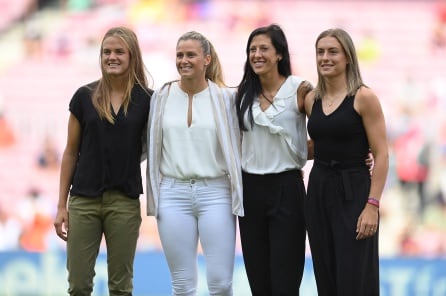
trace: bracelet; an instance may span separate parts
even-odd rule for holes
[[[369,197],[367,201],[367,203],[375,206],[378,208],[380,207],[380,202],[379,200],[375,198]]]

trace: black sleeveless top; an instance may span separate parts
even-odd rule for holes
[[[356,111],[353,106],[355,96],[347,96],[343,101],[338,108],[328,115],[324,114],[322,108],[322,100],[318,99],[314,102],[311,114],[308,121],[308,132],[314,143],[314,159],[329,162],[333,160],[342,162],[346,161],[350,162],[353,161],[364,162],[369,151],[369,145],[364,126],[361,117]]]

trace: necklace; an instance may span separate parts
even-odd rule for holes
[[[275,96],[282,86],[285,83],[286,79],[284,79],[279,86],[274,92],[268,92],[268,93],[271,97],[270,99],[265,93],[263,89],[262,88],[261,94],[263,97],[269,104],[274,106],[273,101]]]
[[[262,90],[261,94],[264,98],[265,99],[272,105],[273,105],[273,99],[268,98],[264,93]]]
[[[265,111],[269,106],[273,106],[276,110],[276,106],[274,104],[273,100],[274,100],[273,98],[271,99],[266,96],[263,92],[261,92],[261,96],[268,102],[264,104],[261,103],[263,102],[260,102],[260,109],[261,107],[262,111]]]
[[[343,95],[339,95],[332,98],[334,99],[329,100],[327,96],[324,99],[325,102],[324,102],[327,107],[331,107],[335,102],[337,102],[343,98],[345,98],[346,94],[341,94]]]

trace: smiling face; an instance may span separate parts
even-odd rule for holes
[[[249,48],[249,59],[251,67],[256,75],[263,75],[274,71],[278,72],[278,61],[282,58],[280,54],[278,54],[275,48],[272,43],[271,38],[265,34],[261,34],[254,37],[251,42]]]
[[[342,75],[345,75],[346,70],[348,62],[344,50],[339,42],[336,38],[331,36],[327,36],[320,39],[317,44],[316,49],[316,56],[318,72],[319,72],[321,76],[330,77]]]
[[[176,51],[176,64],[177,70],[180,75],[182,79],[203,79],[205,76],[206,66],[210,63],[211,55],[205,55],[202,47],[200,41],[192,39],[188,39],[186,40],[180,40],[177,46]]]
[[[129,51],[125,44],[119,37],[114,36],[110,36],[105,38],[102,45],[101,60],[102,65],[104,73],[105,73],[113,77],[120,77],[126,75],[129,69],[130,57]]]

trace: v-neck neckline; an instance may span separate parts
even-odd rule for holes
[[[120,112],[122,108],[122,103],[120,104],[117,110],[116,111],[112,103],[109,104],[111,104],[111,108],[114,115],[117,116]]]
[[[327,114],[324,110],[324,108],[323,103],[321,98],[320,102],[321,100],[321,108],[322,112],[325,117],[328,117],[335,113],[344,103],[345,101],[348,97],[348,95],[346,95],[340,102],[338,106],[330,112],[328,113]]]

